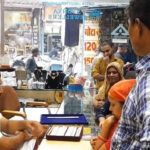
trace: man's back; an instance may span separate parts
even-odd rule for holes
[[[32,57],[28,59],[26,64],[26,68],[28,72],[32,72],[33,73],[37,67],[37,65],[33,57]]]

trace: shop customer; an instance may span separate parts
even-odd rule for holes
[[[26,65],[27,75],[27,79],[29,79],[33,76],[31,75],[35,73],[33,72],[37,69],[37,65],[35,61],[34,57],[37,57],[39,54],[39,50],[40,49],[36,48],[32,50],[32,57],[28,59]]]
[[[99,122],[99,126],[101,127],[104,122],[106,117],[110,114],[109,108],[110,104],[108,100],[108,92],[113,85],[121,80],[123,80],[124,79],[123,74],[123,69],[117,62],[114,62],[110,63],[107,67],[105,77],[105,78],[104,82],[102,86],[99,90],[94,101],[94,107],[98,108],[96,110],[96,118]]]
[[[96,79],[96,88],[99,89],[102,85],[104,81],[104,77],[106,70],[107,67],[109,63],[114,62],[118,62],[123,68],[124,64],[123,61],[115,56],[114,56],[113,52],[114,50],[114,46],[112,42],[104,42],[101,46],[101,51],[103,52],[104,56],[104,57],[98,59],[96,63],[93,68],[92,73],[93,78]]]
[[[123,108],[122,115],[120,121],[120,123],[114,135],[113,136],[111,146],[111,150],[149,150],[150,148],[150,18],[150,1],[148,0],[131,0],[129,5],[127,9],[127,13],[129,18],[128,21],[129,25],[128,29],[132,45],[135,52],[138,56],[143,56],[143,57],[136,65],[136,70],[137,76],[136,78],[137,82],[135,86],[128,96]]]
[[[135,84],[136,82],[135,78],[130,80],[124,80],[119,82],[112,86],[108,94],[109,95],[110,107],[111,108],[109,108],[112,113],[112,116],[108,117],[104,123],[104,124],[100,133],[98,136],[91,139],[91,144],[94,150],[110,150],[110,145],[112,137],[118,125],[120,119],[123,106],[125,101],[128,96],[128,95]]]

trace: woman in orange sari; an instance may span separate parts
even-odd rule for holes
[[[135,79],[131,79],[129,80],[124,80],[119,82],[112,86],[108,94],[109,99],[110,103],[110,108],[109,108],[112,113],[112,115],[106,119],[103,125],[100,133],[98,136],[91,139],[91,144],[94,150],[110,150],[110,145],[112,137],[114,133],[118,126],[122,111],[123,105],[128,95],[136,83],[136,81]]]

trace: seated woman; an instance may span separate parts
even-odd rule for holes
[[[96,95],[94,100],[93,102],[94,106],[96,109],[96,118],[99,122],[99,123],[100,128],[105,120],[105,117],[110,114],[109,108],[110,104],[108,100],[108,92],[111,87],[116,83],[119,82],[119,81],[124,79],[123,74],[123,69],[117,62],[113,62],[109,64],[106,70],[105,79],[103,85],[99,90],[97,95]]]
[[[119,120],[121,116],[123,105],[128,95],[133,87],[136,83],[136,81],[135,79],[132,79],[128,80],[124,80],[119,82],[112,86],[108,94],[110,103],[110,108],[109,108],[112,113],[112,116],[108,117],[105,121],[103,125],[100,133],[98,136],[91,139],[91,144],[94,150],[110,150],[110,145],[112,137],[119,123]]]
[[[0,149],[7,150],[16,150],[20,149],[22,145],[23,145],[25,141],[28,141],[34,137],[42,137],[45,133],[47,130],[48,126],[46,125],[42,125],[39,123],[35,121],[12,121],[8,120],[0,115],[0,132],[2,131],[9,134],[14,135],[9,137],[8,137],[0,135]]]

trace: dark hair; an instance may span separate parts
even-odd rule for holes
[[[71,68],[74,66],[71,64],[70,63],[68,67]]]
[[[102,47],[108,45],[111,47],[114,47],[114,44],[110,41],[106,41],[108,42],[103,42],[100,47]]]
[[[102,50],[101,51],[101,46],[100,44],[96,50],[97,51],[101,52]]]
[[[122,48],[126,48],[128,46],[124,44],[118,44],[118,47]]]
[[[133,23],[134,23],[136,18],[139,18],[141,22],[142,21],[150,30],[150,1],[148,0],[131,0],[129,5],[126,9],[126,13],[128,16],[132,24]]]
[[[39,51],[39,49],[38,48],[34,48],[33,50],[32,48],[32,55],[34,53],[38,53]]]

